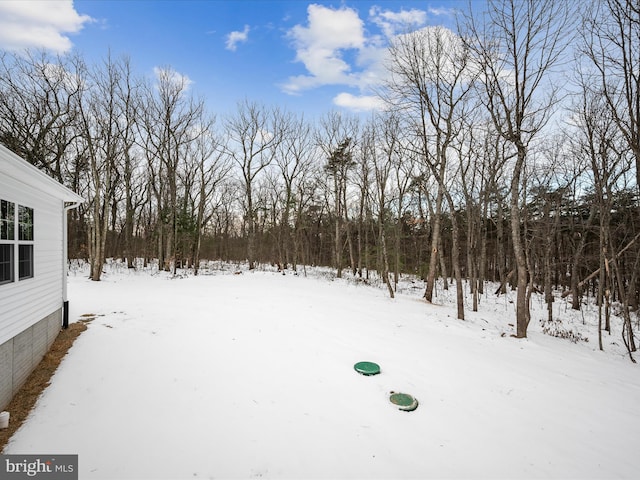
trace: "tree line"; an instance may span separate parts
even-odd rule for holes
[[[107,56],[101,63],[90,65],[78,54],[53,57],[44,52],[0,52],[0,142],[87,199],[70,217],[70,256],[90,259],[92,280],[99,280],[106,257],[120,257],[131,267],[137,259],[156,259],[169,272],[187,266],[197,273],[201,259],[244,260],[253,268],[262,261],[294,270],[300,265],[329,265],[367,280],[372,274],[382,279],[393,297],[401,273],[415,273],[425,280],[425,299],[431,302],[437,278],[456,284],[460,320],[468,308],[476,309],[488,280],[500,285],[496,294],[515,288],[517,336],[526,338],[532,295],[544,295],[551,321],[554,291],[570,297],[577,310],[586,294],[595,297],[599,306],[600,330],[609,330],[613,304],[624,321],[623,337],[631,358],[636,348],[632,318],[640,300],[640,200],[640,9],[634,0],[600,0],[585,4],[550,0],[489,0],[485,11],[459,11],[456,30],[435,26],[395,36],[389,44],[386,63],[387,75],[378,92],[388,108],[364,117],[331,110],[316,120],[244,98],[230,116],[218,117],[191,89],[187,79],[169,67],[158,69],[154,78],[135,76],[129,58]]]

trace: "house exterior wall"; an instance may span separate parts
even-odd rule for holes
[[[64,205],[63,200],[47,195],[31,186],[8,181],[8,176],[0,174],[0,199],[33,208],[34,218],[34,268],[33,277],[0,285],[0,345],[19,334],[39,321],[62,307],[63,257],[63,225]]]
[[[28,163],[0,144],[0,199],[14,204],[16,211],[19,205],[33,209],[33,239],[27,242],[33,246],[32,276],[21,279],[16,265],[15,280],[0,284],[0,409],[4,408],[41,360],[52,345],[62,326],[64,296],[66,288],[65,202],[80,203],[83,199]],[[17,246],[26,243],[17,238],[13,255],[17,255]],[[3,244],[11,243],[10,238],[0,238]]]
[[[59,309],[39,321],[16,336],[0,345],[0,409],[4,409],[9,403],[14,395],[23,384],[50,348],[59,332],[62,320],[62,309]]]

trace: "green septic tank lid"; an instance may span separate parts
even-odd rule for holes
[[[391,392],[390,399],[391,403],[397,405],[400,410],[407,411],[411,411],[415,410],[418,406],[418,401],[412,396],[408,394],[402,393]]]
[[[375,375],[380,373],[380,368],[378,364],[372,362],[364,361],[363,362],[359,362],[354,365],[354,369],[359,373],[366,376]]]

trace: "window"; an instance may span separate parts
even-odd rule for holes
[[[0,244],[0,285],[6,283],[13,281],[13,245],[7,244]]]
[[[14,240],[14,222],[15,218],[14,209],[14,204],[9,202],[5,200],[0,200],[0,241],[5,240]]]
[[[14,204],[4,200],[0,200],[0,284],[12,282],[14,278],[14,262],[13,255],[14,245],[8,241],[14,241],[14,223],[15,219]]]
[[[33,209],[23,206],[18,206],[19,218],[19,240],[33,241]]]
[[[20,280],[33,277],[33,221],[33,209],[25,206],[18,206],[18,238],[19,242],[18,249],[19,253],[18,258],[18,268]],[[25,241],[31,242],[27,244],[21,242]]]
[[[19,245],[19,256],[18,260],[19,264],[19,279],[21,280],[33,277],[33,245]]]
[[[0,200],[0,285],[15,281],[15,272],[17,267],[19,281],[34,277],[34,212],[32,208],[20,205],[16,207],[14,203],[4,200]],[[15,254],[17,248],[17,260]]]

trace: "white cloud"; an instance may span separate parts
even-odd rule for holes
[[[180,73],[170,68],[154,67],[153,70],[159,85],[162,84],[165,88],[167,87],[178,90],[182,92],[186,91],[189,89],[193,82],[188,76]]]
[[[0,5],[0,47],[7,50],[19,50],[29,48],[43,48],[59,53],[64,53],[72,48],[72,43],[67,34],[77,33],[83,28],[84,24],[93,21],[91,17],[79,14],[74,8],[72,0],[33,0],[29,1],[11,0],[1,0]]]
[[[67,86],[71,90],[75,90],[83,86],[85,82],[81,75],[67,70],[60,64],[46,63],[42,71],[43,76],[54,83],[62,83]]]
[[[357,76],[353,75],[350,64],[344,59],[344,54],[348,51],[356,52],[365,47],[366,41],[363,22],[355,10],[344,7],[336,10],[319,5],[311,4],[307,8],[308,18],[308,26],[297,25],[290,30],[289,36],[293,41],[296,51],[296,60],[303,63],[310,75],[302,75],[290,78],[284,89],[290,93],[297,93],[302,90],[322,85],[333,84],[341,84],[356,85],[358,81]]]
[[[455,9],[451,8],[447,8],[443,7],[439,8],[434,8],[430,7],[428,11],[428,13],[434,16],[451,16],[455,15]]]
[[[311,4],[307,10],[309,27],[297,25],[292,29],[292,35],[302,48],[320,47],[330,50],[349,48],[358,48],[364,45],[364,26],[362,21],[355,10],[345,7],[337,10],[319,5]]]
[[[350,110],[358,112],[363,112],[375,110],[384,110],[385,104],[383,100],[377,96],[367,95],[356,96],[348,93],[340,93],[333,99],[333,103],[337,106],[349,109]]]
[[[420,55],[426,81],[437,82],[444,80],[449,82],[469,80],[478,70],[478,66],[474,65],[465,48],[462,40],[458,34],[443,26],[430,26],[408,33],[395,36],[390,42],[396,43],[401,50],[409,49],[409,55],[414,55],[413,48],[417,49],[416,54]]]
[[[300,94],[305,91],[324,86],[341,86],[355,90],[351,92],[344,91],[333,98],[334,105],[354,111],[361,112],[386,109],[385,103],[374,93],[390,77],[387,68],[389,44],[402,38],[406,35],[421,35],[430,40],[437,27],[427,27],[429,17],[450,14],[452,10],[437,10],[402,9],[395,11],[373,6],[368,12],[367,21],[372,28],[368,29],[356,10],[346,7],[334,8],[313,4],[307,7],[307,23],[295,25],[287,34],[296,52],[295,60],[304,65],[306,71],[299,75],[290,77],[282,87],[283,91],[290,94]],[[457,51],[457,36],[445,28],[443,35],[446,48],[451,48],[451,54]]]
[[[337,9],[311,3],[307,9],[307,24],[294,26],[288,33],[296,52],[296,60],[304,65],[307,73],[290,77],[282,87],[285,92],[291,94],[299,94],[306,90],[326,85],[344,85],[366,91],[380,84],[387,74],[384,65],[388,42],[396,33],[414,30],[425,25],[427,20],[427,12],[417,9],[394,11],[372,7],[369,11],[369,19],[383,31],[384,35],[367,35],[365,24],[356,10],[346,7]],[[346,101],[344,97],[340,97],[340,101]]]
[[[418,28],[426,25],[427,19],[427,12],[418,9],[402,10],[395,12],[388,10],[381,10],[379,7],[375,6],[369,10],[369,14],[373,22],[380,27],[386,37],[389,38],[397,34]]]
[[[250,28],[248,25],[245,25],[243,31],[233,31],[227,35],[226,45],[226,49],[232,51],[236,51],[238,43],[243,43],[247,41]]]

